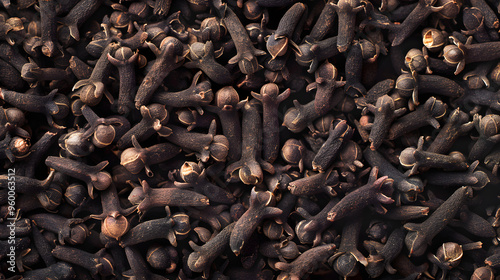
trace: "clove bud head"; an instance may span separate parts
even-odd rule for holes
[[[251,74],[256,72],[260,68],[258,62],[257,58],[252,55],[244,57],[240,60],[238,61],[238,65],[240,69],[243,74]]]
[[[131,58],[135,53],[128,47],[122,47],[117,50],[116,51],[114,55],[115,58],[121,61],[125,61]]]
[[[200,175],[203,170],[202,169],[197,163],[193,162],[189,162],[187,161],[181,166],[180,173],[182,180],[183,180],[187,183],[196,183]]]
[[[425,59],[421,50],[415,49],[410,49],[406,55],[405,58],[405,64],[410,70],[419,72],[425,69],[427,65],[427,63]]]
[[[112,179],[111,175],[107,172],[100,172],[93,176],[92,177],[92,182],[94,187],[98,190],[104,190],[108,188],[111,184],[112,183]]]
[[[177,213],[172,216],[172,220],[174,221],[174,225],[173,228],[175,232],[176,235],[184,236],[188,234],[190,232],[191,228],[189,221],[189,217],[187,214],[181,213]]]
[[[175,248],[170,246],[154,245],[148,249],[147,256],[147,261],[153,268],[162,270],[166,270],[167,273],[171,273],[174,272],[177,266],[176,262],[178,261],[178,254]]]
[[[87,237],[90,233],[88,229],[85,224],[79,224],[71,229],[69,243],[74,245],[77,244],[83,244]]]
[[[59,140],[59,145],[62,149],[67,151],[73,156],[78,157],[82,157],[86,156],[90,154],[94,151],[94,146],[85,136],[86,132],[81,130],[77,130],[66,134],[62,136]]]
[[[223,36],[227,33],[226,30],[225,26],[221,24],[220,19],[219,19],[215,17],[210,17],[205,19],[201,22],[200,29],[202,32],[203,41],[210,39],[211,40],[217,41],[221,40]]]
[[[492,270],[489,266],[485,266],[477,268],[476,268],[473,274],[470,279],[473,280],[491,280],[495,279],[495,275]]]
[[[93,137],[92,142],[95,146],[99,148],[103,148],[109,145],[114,141],[116,136],[116,132],[113,126],[105,125],[99,125],[96,129]]]
[[[49,189],[36,195],[39,201],[43,208],[49,211],[55,211],[60,204],[62,199],[62,192],[61,187],[53,183],[49,188]]]
[[[259,164],[256,162],[250,162],[243,166],[242,166],[239,172],[239,177],[241,181],[245,184],[250,185],[256,185],[262,182],[263,178],[263,174]]]
[[[454,267],[457,267],[460,262],[463,255],[463,251],[462,246],[456,243],[452,242],[447,242],[442,244],[443,245],[438,248],[436,255],[437,259],[443,264],[444,264],[450,269]]]
[[[499,129],[498,128],[500,125],[500,116],[492,114],[490,114],[481,118],[479,122],[479,126],[480,132],[481,132],[487,137],[489,137],[498,134]]]
[[[50,113],[54,119],[63,119],[69,114],[70,110],[70,104],[69,100],[65,95],[61,94],[57,94],[54,99],[53,101],[56,105],[58,110],[54,110],[50,111]]]
[[[273,58],[277,58],[276,57],[285,55],[288,49],[288,38],[283,36],[281,37],[276,37],[276,34],[272,34],[269,38],[267,42],[267,49]]]
[[[290,164],[297,165],[299,164],[303,157],[303,152],[305,148],[301,142],[299,140],[295,139],[288,139],[284,144],[281,151],[282,158],[288,163]]]
[[[229,151],[229,142],[227,138],[223,135],[215,135],[213,140],[209,147],[210,154],[211,154],[214,160],[219,161],[225,161]]]
[[[6,108],[4,112],[6,117],[6,121],[13,125],[18,126],[23,126],[26,122],[25,116],[23,112],[20,109],[13,107],[9,108]]]
[[[125,217],[117,212],[116,212],[109,215],[111,216],[106,217],[102,223],[102,225],[101,229],[104,234],[105,235],[109,237],[117,240],[128,232],[130,225],[126,217]]]
[[[294,259],[298,257],[301,254],[295,242],[291,241],[286,241],[281,243],[279,248],[280,252],[285,259]]]
[[[423,42],[424,46],[428,49],[433,52],[439,51],[444,46],[447,41],[447,38],[444,33],[434,28],[425,28],[422,32]]]
[[[70,184],[66,189],[64,196],[67,203],[72,206],[75,207],[79,206],[88,196],[87,188],[84,186],[80,184]]]
[[[291,131],[294,133],[298,133],[300,132],[307,127],[307,123],[305,123],[302,119],[303,117],[300,111],[296,108],[289,108],[285,113],[283,124],[285,126]]]
[[[250,20],[255,20],[262,16],[263,12],[263,7],[259,6],[256,0],[247,0],[243,5],[243,13],[246,18]]]
[[[17,137],[13,137],[9,145],[9,149],[16,158],[23,158],[23,157],[28,155],[30,151],[31,146],[29,141],[23,138],[16,136]]]
[[[145,166],[144,154],[143,153],[140,149],[133,147],[129,148],[128,148],[122,152],[120,164],[124,166],[127,170],[133,174],[138,174]]]
[[[340,275],[345,276],[343,277],[348,277],[357,275],[359,272],[359,267],[358,262],[356,258],[353,254],[349,253],[345,253],[340,256],[334,261],[333,266],[334,270]]]
[[[240,101],[239,96],[236,90],[231,86],[226,86],[216,92],[216,96],[215,100],[216,102],[216,106],[220,108],[220,109],[224,109],[224,107],[228,106],[231,108],[235,109],[239,101]]]
[[[402,166],[407,167],[411,167],[415,165],[416,163],[416,159],[414,155],[414,154],[416,150],[414,147],[409,147],[402,151],[400,155],[400,162]]]
[[[443,48],[444,55],[444,60],[447,64],[451,65],[455,65],[464,60],[465,55],[464,53],[458,46],[454,45],[448,45]]]

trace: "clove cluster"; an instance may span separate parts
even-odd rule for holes
[[[500,275],[500,29],[498,0],[233,0],[141,0],[132,1],[72,0],[0,0],[0,223],[0,279],[308,279],[356,278],[405,279],[494,279]]]

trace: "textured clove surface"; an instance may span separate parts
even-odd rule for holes
[[[0,279],[339,279],[492,279],[500,277],[500,41],[500,0],[304,0],[0,0]]]

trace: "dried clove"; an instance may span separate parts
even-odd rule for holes
[[[132,135],[132,140],[133,148],[129,148],[123,151],[121,155],[121,160],[120,164],[124,166],[127,170],[133,174],[137,174],[144,168],[148,177],[153,177],[153,172],[149,166],[155,164],[168,160],[180,153],[181,149],[178,147],[169,143],[165,143],[157,144],[147,148],[142,148],[136,139],[135,135]]]
[[[238,162],[233,163],[226,167],[226,174],[230,174],[239,169],[239,179],[245,184],[251,184],[256,185],[262,182],[263,178],[263,174],[262,169],[272,174],[274,173],[274,169],[272,165],[260,158],[260,149],[262,136],[261,123],[261,118],[257,106],[257,100],[254,101],[250,101],[245,104],[243,108],[242,133],[242,147],[241,158]]]
[[[125,247],[160,238],[167,238],[173,246],[177,246],[177,235],[185,235],[190,231],[189,218],[185,213],[178,213],[171,215],[169,208],[167,206],[165,209],[167,213],[166,217],[163,218],[146,221],[139,224],[133,228],[124,236],[120,242],[120,246]]]
[[[44,161],[46,165],[62,173],[73,177],[83,181],[87,184],[88,192],[91,198],[95,197],[94,196],[94,187],[98,190],[105,190],[111,185],[112,181],[111,175],[107,171],[102,171],[109,163],[108,161],[104,161],[95,166],[89,166],[84,163],[65,158],[50,156]]]
[[[290,94],[290,89],[285,90],[283,93],[279,94],[279,89],[277,85],[272,83],[262,86],[260,94],[252,92],[252,96],[261,102],[263,107],[263,142],[262,146],[263,152],[263,160],[267,161],[271,163],[277,158],[279,150],[279,131],[278,108],[279,103],[287,99]]]
[[[408,223],[403,226],[409,231],[406,236],[405,243],[409,251],[410,251],[409,256],[420,256],[424,254],[429,242],[431,241],[434,236],[440,232],[455,215],[467,198],[472,195],[472,188],[464,186],[458,189],[438,208],[421,224],[412,223]]]
[[[154,207],[167,206],[205,206],[209,204],[209,199],[205,196],[192,191],[174,188],[151,188],[147,182],[144,179],[141,183],[142,187],[134,187],[128,198],[128,199],[133,205],[137,205],[137,209],[141,214]]]
[[[267,191],[266,192],[256,191],[255,186],[251,193],[249,209],[241,216],[235,224],[233,231],[232,230],[229,243],[232,251],[238,256],[243,246],[257,226],[259,225],[264,218],[271,218],[279,215],[283,212],[280,208],[273,207],[275,203],[275,199],[273,194]]]

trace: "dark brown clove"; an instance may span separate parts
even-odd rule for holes
[[[117,240],[125,234],[129,229],[130,225],[129,221],[126,217],[134,212],[137,208],[137,206],[132,206],[125,209],[121,207],[119,198],[117,192],[116,187],[112,184],[111,186],[101,193],[101,202],[103,210],[101,214],[93,214],[89,217],[95,219],[102,221],[101,226],[102,233],[109,238],[113,238]]]
[[[306,219],[301,221],[295,226],[295,231],[300,242],[305,244],[309,243],[313,243],[313,247],[319,245],[321,241],[321,235],[333,222],[327,219],[329,211],[338,203],[338,199],[331,199],[328,203],[320,212],[313,216],[305,209],[299,206],[296,211],[301,216]]]
[[[231,36],[235,45],[238,54],[228,61],[229,64],[234,64],[238,63],[241,73],[251,75],[263,67],[258,64],[256,56],[266,55],[264,51],[254,48],[243,25],[231,8],[227,6],[227,4],[223,3],[219,0],[214,0],[213,3],[215,8]]]
[[[395,201],[390,197],[392,194],[392,190],[393,180],[385,176],[377,179],[378,172],[378,168],[374,167],[371,171],[369,180],[368,180],[367,184],[346,195],[342,200],[331,209],[328,213],[327,219],[330,221],[336,221],[346,216],[355,211],[363,208],[371,204],[375,207],[375,211],[381,214],[388,212],[381,204],[389,204]]]
[[[163,218],[146,221],[139,224],[133,228],[125,235],[123,237],[119,246],[126,247],[156,239],[162,238],[166,238],[173,246],[177,246],[177,235],[184,236],[190,231],[189,218],[185,213],[178,213],[171,215],[168,207],[166,207],[167,216]]]
[[[279,103],[287,99],[290,94],[290,88],[279,94],[279,90],[278,85],[271,83],[262,86],[260,94],[252,92],[252,96],[261,102],[263,107],[263,142],[262,146],[263,152],[263,160],[267,161],[271,163],[277,158],[279,150],[279,131],[278,108]]]
[[[111,176],[108,172],[102,171],[109,163],[108,161],[104,161],[95,166],[89,166],[84,163],[65,158],[62,158],[50,156],[44,161],[46,165],[62,173],[73,177],[83,181],[87,183],[88,191],[92,199],[94,196],[94,187],[98,190],[103,190],[107,189],[110,185],[112,180]]]
[[[330,169],[325,172],[315,174],[311,174],[307,177],[301,178],[297,180],[293,181],[288,184],[288,188],[290,192],[294,195],[299,196],[305,196],[317,194],[324,193],[328,194],[332,196],[338,195],[334,189],[339,183],[339,176],[337,170]]]
[[[174,247],[170,246],[152,245],[154,246],[149,247],[147,254],[147,261],[154,269],[164,270],[168,273],[174,272],[177,267],[178,254]]]
[[[175,186],[184,188],[188,187],[192,187],[197,192],[203,194],[208,197],[211,202],[227,204],[231,204],[235,202],[235,197],[231,193],[224,189],[218,186],[213,184],[207,180],[206,175],[206,171],[201,165],[194,162],[185,162],[179,171],[181,179],[185,182],[174,182]]]
[[[229,148],[229,144],[227,138],[222,135],[216,135],[216,121],[213,120],[209,128],[208,134],[203,134],[194,132],[190,132],[181,127],[171,125],[168,127],[162,126],[160,120],[157,120],[154,125],[154,128],[160,136],[165,137],[171,142],[179,146],[183,149],[190,152],[194,152],[199,160],[203,162],[207,162],[211,156],[215,161],[225,161]]]
[[[89,234],[89,231],[85,224],[82,223],[86,220],[76,218],[68,219],[58,215],[54,214],[42,213],[44,214],[39,214],[31,215],[30,218],[36,226],[40,227],[58,234],[58,240],[61,245],[65,245],[66,241],[67,242],[72,245],[79,244],[83,244],[86,238]]]
[[[391,274],[397,273],[397,270],[391,266],[391,262],[397,257],[403,248],[405,233],[403,228],[400,227],[393,230],[384,246],[379,250],[372,250],[372,251],[367,259],[367,264],[366,269],[369,275],[374,278],[379,277],[384,271],[384,269]],[[369,241],[365,241],[365,247],[369,246]]]
[[[374,121],[371,125],[369,139],[367,139],[371,142],[370,149],[374,150],[380,147],[388,132],[393,121],[397,118],[401,116],[406,112],[406,108],[402,108],[396,109],[395,106],[394,101],[390,96],[384,95],[379,97],[375,105],[367,104],[367,110],[368,110],[375,115]]]
[[[429,146],[427,150],[428,152],[439,153],[444,153],[448,152],[457,139],[461,136],[469,132],[473,127],[473,123],[469,121],[469,116],[458,108],[453,111],[449,115],[447,123],[443,126],[436,137],[433,141]]]
[[[154,207],[177,206],[204,206],[209,205],[209,199],[205,196],[192,191],[174,188],[151,188],[147,182],[144,179],[141,183],[142,187],[134,187],[133,191],[130,194],[128,199],[133,205],[137,205],[137,209],[141,214]]]
[[[185,67],[190,68],[199,68],[209,79],[218,84],[224,85],[228,85],[234,80],[229,70],[215,60],[216,55],[212,41],[207,41],[205,44],[198,42],[195,43],[190,46],[190,55],[191,61],[184,64]]]
[[[79,28],[99,7],[102,3],[102,0],[86,0],[82,1],[79,1],[69,12],[65,17],[60,20],[69,30],[71,37],[78,41],[80,40]]]
[[[451,41],[452,39],[453,45],[448,45],[443,49],[444,55],[444,62],[449,65],[456,66],[455,75],[457,75],[462,72],[466,65],[471,63],[478,62],[489,61],[496,58],[500,56],[500,53],[496,53],[497,45],[493,42],[489,42],[472,44],[472,37],[469,37],[465,44],[461,42],[456,37],[450,36]]]
[[[381,175],[385,175],[394,180],[393,186],[401,193],[403,201],[415,201],[417,198],[417,194],[423,191],[424,187],[422,180],[418,177],[411,177],[409,178],[402,173],[398,170],[380,154],[376,151],[370,149],[366,149],[363,153],[364,157],[373,168],[377,167],[380,171]]]
[[[22,279],[26,279],[33,280],[43,278],[52,277],[55,279],[69,279],[77,276],[76,275],[74,268],[66,262],[58,262],[47,267],[25,272]]]
[[[41,113],[45,115],[49,124],[52,126],[58,127],[58,126],[53,119],[63,119],[69,114],[69,101],[65,95],[60,94],[56,95],[57,89],[53,90],[47,96],[34,96],[4,89],[0,89],[0,98],[5,101],[15,106],[16,108],[30,112]]]
[[[167,110],[164,105],[154,103],[147,106],[142,106],[140,109],[142,120],[135,125],[120,138],[116,144],[119,149],[124,149],[132,146],[132,136],[135,136],[138,142],[144,141],[150,137],[155,134],[154,124],[158,121],[162,125],[167,123],[169,119],[169,114]]]
[[[458,189],[435,211],[422,224],[408,223],[403,226],[409,231],[405,239],[405,243],[409,251],[409,256],[420,256],[424,254],[429,243],[435,235],[439,233],[455,215],[468,196],[472,196],[472,188],[464,186]]]
[[[388,139],[393,140],[403,135],[416,129],[429,124],[438,129],[440,126],[439,122],[436,120],[444,116],[446,112],[447,105],[441,101],[436,99],[435,97],[430,97],[423,105],[418,107],[415,111],[405,115],[392,124],[388,134]]]
[[[239,169],[239,179],[245,184],[251,184],[256,185],[262,182],[263,178],[263,174],[262,169],[263,169],[272,174],[274,173],[274,169],[272,165],[260,158],[260,151],[262,135],[261,124],[261,118],[257,106],[257,100],[253,101],[250,101],[245,104],[243,108],[242,133],[242,155],[240,160],[226,167],[226,174],[230,174]]]
[[[117,103],[117,109],[118,113],[123,114],[127,114],[133,109],[134,89],[136,80],[135,79],[135,70],[133,67],[139,57],[137,52],[134,53],[130,48],[126,47],[122,47],[117,49],[113,55],[107,52],[108,59],[111,63],[117,67],[119,72],[120,78],[120,88],[119,97]]]
[[[89,126],[82,137],[84,138],[89,137],[93,134],[92,140],[92,144],[98,148],[103,148],[112,144],[116,142],[126,133],[130,130],[130,123],[125,117],[121,116],[111,116],[107,118],[101,118],[96,114],[92,110],[89,106],[85,105],[80,109],[83,115],[88,122]]]
[[[283,212],[280,208],[273,207],[275,203],[275,199],[273,194],[267,191],[266,192],[256,191],[255,186],[251,193],[249,208],[237,221],[231,234],[229,243],[232,251],[237,255],[240,253],[245,243],[250,237],[253,232],[264,218],[271,218],[279,215]]]
[[[156,94],[152,97],[152,102],[163,104],[167,106],[178,107],[196,107],[198,112],[203,115],[203,110],[201,107],[209,104],[213,99],[213,94],[210,82],[206,81],[199,82],[200,77],[202,73],[200,70],[194,77],[192,81],[191,85],[188,89],[178,92],[160,92]]]
[[[338,39],[336,36],[316,42],[305,42],[299,45],[298,49],[295,53],[296,60],[299,65],[309,67],[307,71],[311,73],[315,72],[319,65],[320,61],[333,57],[340,53],[337,47],[336,48]]]
[[[365,266],[369,265],[368,264],[367,260],[357,248],[359,240],[359,236],[361,229],[362,224],[359,218],[348,222],[343,228],[341,242],[337,252],[332,256],[328,260],[329,265],[333,267],[336,272],[340,275],[344,277],[355,276],[359,273],[359,269],[358,262]]]
[[[153,172],[149,166],[163,162],[172,158],[178,154],[182,150],[176,146],[169,143],[165,143],[157,144],[147,148],[142,148],[133,134],[132,139],[133,148],[129,148],[123,151],[121,155],[121,160],[120,164],[133,174],[137,174],[144,168],[148,177],[153,177]]]
[[[278,279],[287,279],[288,277],[300,279],[309,273],[309,272],[314,271],[333,254],[336,247],[334,244],[325,244],[308,250],[295,259],[292,263],[279,262],[275,264],[276,268],[277,268],[283,272],[278,276]]]
[[[268,50],[273,60],[277,57],[282,56],[286,54],[289,46],[294,48],[298,48],[298,47],[293,40],[293,36],[297,25],[305,13],[307,15],[307,6],[301,3],[296,3],[285,13],[281,19],[276,31],[271,34],[266,43],[267,50]]]
[[[85,268],[90,271],[92,275],[96,275],[107,276],[112,275],[114,271],[114,265],[113,260],[110,255],[106,252],[104,248],[94,254],[92,254],[82,250],[65,246],[58,245],[52,250],[52,254],[57,258],[66,262],[76,264]]]
[[[229,244],[230,237],[234,228],[236,223],[232,223],[227,226],[220,232],[208,242],[201,246],[196,245],[194,242],[190,241],[189,244],[194,251],[189,255],[187,263],[189,268],[190,269],[195,272],[202,272],[206,275],[210,274],[209,273],[210,267],[217,256],[223,253]]]
[[[444,155],[435,153],[428,152],[423,150],[424,138],[420,137],[418,141],[418,144],[416,149],[412,147],[406,149],[401,152],[400,157],[400,164],[407,168],[412,167],[408,175],[409,176],[418,174],[418,168],[441,168],[452,171],[455,170],[459,171],[462,170],[466,170],[469,166],[466,161],[465,156],[461,153],[457,151],[452,152],[448,155]]]
[[[333,94],[337,94],[336,93],[335,89],[346,85],[346,82],[341,80],[339,81],[336,80],[338,73],[338,71],[335,66],[327,61],[318,68],[315,72],[315,81],[307,86],[306,91],[310,91],[316,88],[316,93],[314,101],[314,106],[317,114],[322,115],[326,114],[331,108],[330,108],[329,104]]]
[[[487,154],[500,139],[500,135],[498,133],[500,121],[500,116],[493,114],[487,115],[483,117],[475,113],[473,120],[474,125],[476,129],[479,133],[479,137],[473,146],[469,154],[468,160],[474,161],[477,160],[483,160]]]
[[[207,107],[207,110],[212,111],[218,114],[221,124],[224,136],[229,140],[229,149],[227,157],[229,163],[240,159],[242,150],[241,146],[242,138],[241,125],[239,121],[235,121],[239,118],[238,110],[248,101],[240,101],[239,95],[234,88],[227,86],[229,87],[224,87],[217,91],[215,95],[216,99],[216,107]]]
[[[104,94],[111,104],[114,102],[114,98],[108,91],[104,83],[105,83],[108,77],[111,67],[111,63],[108,59],[108,54],[113,53],[120,47],[118,43],[111,43],[106,46],[95,66],[90,77],[84,80],[80,80],[73,86],[73,90],[79,89],[76,93],[84,103],[90,106],[94,106],[98,104],[101,100]]]
[[[164,78],[173,70],[181,66],[188,52],[183,44],[178,39],[169,36],[162,40],[159,50],[154,44],[150,43],[148,45],[151,50],[157,55],[157,59],[148,73],[141,83],[137,91],[135,98],[135,106],[138,110],[144,105],[148,104],[153,94],[163,81]]]
[[[445,187],[450,187],[469,186],[473,188],[473,190],[480,190],[490,182],[488,175],[484,172],[476,169],[479,164],[479,161],[476,161],[470,165],[466,172],[426,172],[425,177],[427,184]]]

